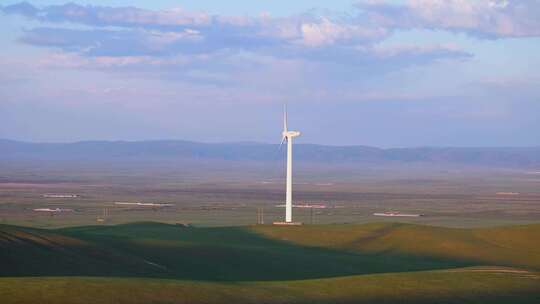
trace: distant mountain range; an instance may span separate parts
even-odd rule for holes
[[[284,150],[280,151],[278,145],[246,142],[236,143],[204,143],[172,140],[152,141],[89,141],[70,143],[34,143],[9,140],[0,140],[0,160],[128,160],[151,159],[206,159],[248,161],[276,161],[284,158]],[[475,165],[480,166],[515,167],[533,167],[540,168],[540,147],[460,148],[443,147],[395,148],[386,149],[364,146],[330,146],[310,144],[297,144],[294,148],[295,161],[304,162],[337,163],[358,163],[387,164],[421,162],[428,163]]]

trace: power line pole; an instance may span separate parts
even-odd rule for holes
[[[264,208],[260,207],[258,207],[257,210],[257,224],[259,225],[263,225],[264,223]]]

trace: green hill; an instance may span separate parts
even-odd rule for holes
[[[456,262],[471,263],[477,265],[498,265],[524,267],[540,270],[540,224],[509,227],[469,229],[462,229],[426,226],[409,224],[372,223],[374,224],[355,225],[305,226],[299,229],[289,229],[280,227],[264,226],[253,227],[254,231],[269,238],[275,239],[306,246],[330,248],[353,252],[387,255],[394,254],[398,255],[417,256],[451,260]]]
[[[481,272],[464,269],[455,272],[441,271],[370,275],[299,281],[226,283],[149,279],[59,277],[55,278],[0,278],[0,298],[4,304],[19,303],[102,303],[190,303],[326,303],[454,303],[527,303],[534,304],[540,302],[539,274],[525,273]]]
[[[106,275],[224,281],[281,280],[309,279],[375,273],[400,272],[451,268],[478,265],[467,261],[435,257],[392,253],[384,254],[367,252],[363,253],[346,251],[340,249],[310,246],[269,238],[256,232],[257,227],[203,228],[184,228],[180,226],[155,223],[139,223],[125,225],[80,227],[48,231],[7,226],[0,228],[0,233],[18,241],[0,242],[5,249],[0,253],[0,259],[10,262],[0,270],[1,276],[72,275],[97,276]]]
[[[27,303],[87,303],[91,297],[95,303],[259,303],[263,300],[267,303],[361,303],[365,302],[390,303],[511,303],[537,303],[540,298],[540,243],[536,241],[540,232],[540,225],[479,229],[457,229],[415,225],[378,223],[371,224],[286,227],[264,226],[213,228],[187,228],[182,226],[156,223],[136,223],[116,226],[93,226],[46,230],[2,225],[0,229],[0,302]]]

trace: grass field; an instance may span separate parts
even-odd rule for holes
[[[395,223],[376,223],[361,225],[319,225],[296,227],[252,226],[242,227],[189,228],[177,225],[147,222],[112,226],[89,226],[47,230],[4,225],[0,227],[0,302],[5,303],[302,303],[536,303],[540,300],[540,243],[536,241],[540,231],[540,225],[533,225],[476,229],[459,229]]]
[[[87,164],[53,163],[0,163],[0,303],[422,303],[540,303],[540,208],[539,175],[528,171],[446,167],[436,168],[409,167],[389,168],[310,166],[298,164],[296,174],[295,203],[324,203],[329,208],[316,210],[294,208],[294,218],[307,224],[299,227],[280,227],[255,224],[258,209],[263,207],[266,224],[283,218],[283,188],[282,168],[240,163],[198,164]],[[371,214],[390,210],[426,214],[416,218],[378,218]],[[159,209],[119,206],[113,202],[173,203],[174,207]],[[53,215],[35,212],[33,208],[67,208],[75,211]],[[50,198],[48,193],[77,194],[75,198]],[[97,223],[105,208],[109,211],[104,221]],[[190,223],[188,227],[176,223]]]
[[[71,278],[64,277],[30,278],[0,278],[0,298],[3,303],[233,303],[532,303],[540,302],[539,274],[508,273],[498,272],[473,272],[465,269],[456,272],[438,271],[391,274],[368,275],[316,280],[230,283],[202,282],[155,279],[100,278],[77,277]]]

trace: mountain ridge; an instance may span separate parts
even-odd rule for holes
[[[104,160],[127,159],[201,159],[267,161],[275,161],[283,159],[285,153],[279,150],[279,145],[253,142],[240,142],[206,143],[182,140],[119,141],[83,141],[68,143],[39,143],[0,139],[0,160]],[[514,167],[540,167],[540,147],[427,147],[405,148],[381,148],[361,145],[333,146],[315,144],[294,144],[295,160],[302,162],[348,163],[373,163],[377,164],[392,163],[414,163],[423,162],[427,163],[458,164],[485,166]]]

